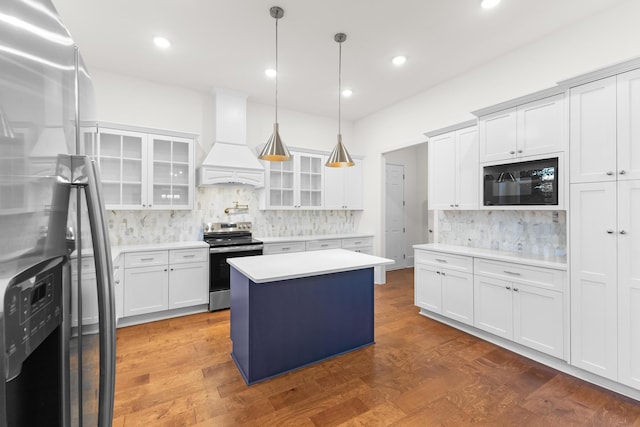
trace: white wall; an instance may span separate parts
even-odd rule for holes
[[[587,19],[496,59],[482,66],[404,101],[360,120],[355,123],[356,143],[353,149],[366,155],[368,160],[365,166],[365,183],[373,183],[365,188],[365,209],[358,227],[376,232],[375,250],[379,253],[382,243],[380,237],[384,231],[381,184],[384,178],[384,164],[381,153],[423,141],[422,133],[474,118],[469,112],[555,85],[557,81],[635,57],[640,56],[640,26],[637,21],[640,14],[640,1],[631,0],[601,14]]]
[[[213,143],[214,128],[213,115],[213,95],[209,92],[200,92],[175,86],[165,85],[123,75],[92,69],[90,71],[96,90],[96,111],[98,120],[153,128],[187,132],[199,135],[199,144],[196,150],[196,163],[200,165]],[[335,144],[338,126],[337,119],[311,115],[279,108],[278,113],[281,137],[288,146],[331,151]],[[248,143],[252,148],[265,143],[272,132],[275,113],[274,106],[254,103],[249,98],[247,108],[247,135]],[[354,138],[353,122],[342,120],[343,139],[349,148]]]

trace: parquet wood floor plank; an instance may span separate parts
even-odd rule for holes
[[[232,346],[229,336],[229,311],[200,314],[117,329],[116,397],[113,426],[118,427],[145,426],[341,426],[455,426],[476,425],[499,426],[640,426],[640,403],[566,375],[440,323],[419,315],[413,303],[413,269],[387,272],[387,285],[375,287],[375,345],[248,387],[244,383],[230,356]]]

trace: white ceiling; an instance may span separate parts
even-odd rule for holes
[[[246,92],[252,102],[273,104],[275,83],[264,75],[264,69],[275,66],[275,20],[269,15],[269,7],[276,5],[284,9],[284,16],[279,22],[279,107],[332,117],[337,116],[338,45],[333,39],[335,32],[345,32],[348,38],[343,44],[343,86],[353,89],[353,97],[342,101],[342,118],[355,120],[416,94],[514,49],[619,3],[624,0],[504,0],[495,10],[480,9],[479,0],[115,0],[52,0],[80,48],[88,67],[204,91],[219,86]],[[151,40],[156,35],[165,35],[172,43],[170,50],[162,51],[153,46]],[[407,55],[408,61],[401,69],[393,66],[390,59],[397,54]]]

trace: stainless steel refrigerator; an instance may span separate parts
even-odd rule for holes
[[[91,134],[82,129],[94,121],[95,107],[91,80],[71,36],[49,0],[1,0],[0,5],[0,346],[2,377],[0,381],[0,426],[112,426],[115,374],[115,325],[111,257],[97,165],[83,153]]]

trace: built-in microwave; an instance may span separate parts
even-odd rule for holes
[[[552,158],[486,166],[483,167],[483,206],[557,206],[559,189],[558,157]]]

